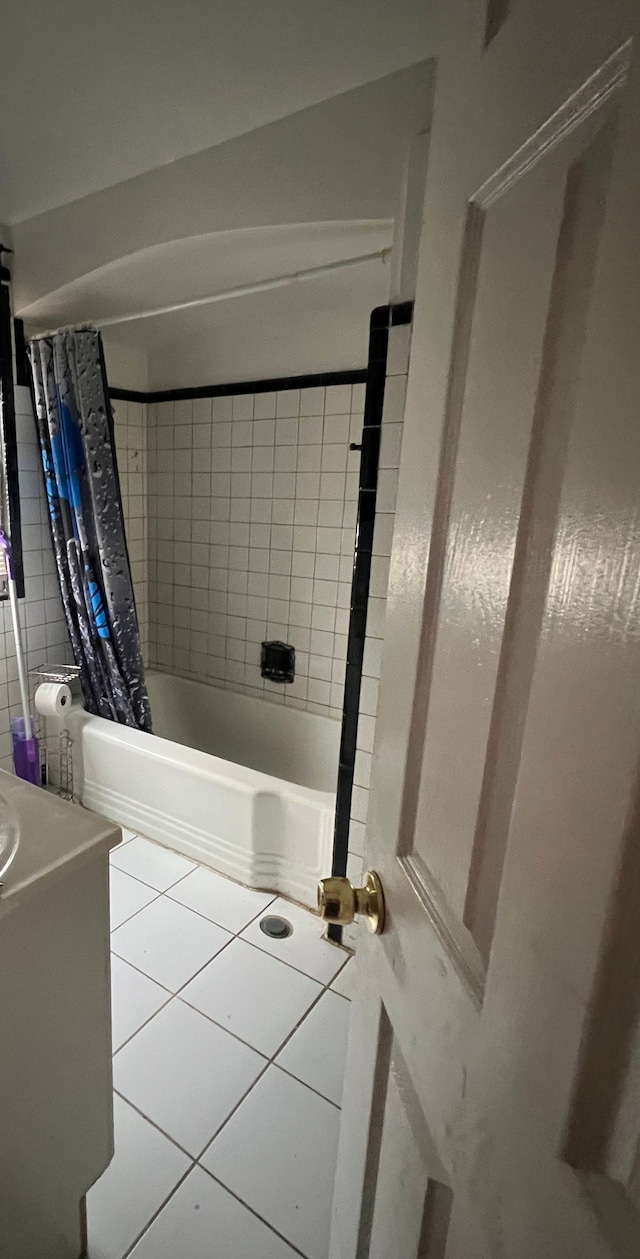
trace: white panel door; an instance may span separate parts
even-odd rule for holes
[[[444,3],[435,36],[436,82],[368,827],[368,865],[381,873],[390,921],[384,935],[360,939],[332,1233],[331,1259],[588,1259],[639,1253],[640,1046],[635,1042],[640,996],[640,848],[637,801],[640,752],[640,138],[639,4],[532,0]]]

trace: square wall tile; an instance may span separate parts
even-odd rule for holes
[[[276,416],[288,417],[297,416],[300,410],[300,389],[292,388],[281,391],[278,391],[276,397]]]
[[[254,394],[254,419],[266,419],[275,417],[276,413],[276,391]]]

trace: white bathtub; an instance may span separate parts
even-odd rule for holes
[[[330,873],[340,726],[335,720],[228,692],[169,675],[151,672],[147,676],[156,735],[144,734],[87,714],[75,704],[68,722],[74,742],[74,788],[84,805],[129,828],[151,837],[252,887],[278,891],[306,905],[315,905],[317,880]]]

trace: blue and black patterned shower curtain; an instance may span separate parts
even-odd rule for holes
[[[92,330],[77,330],[34,339],[29,346],[36,416],[47,492],[52,539],[62,597],[75,660],[79,666],[87,711],[142,730],[151,730],[151,715],[145,683],[138,624],[126,540],[114,441],[114,434],[100,334]]]

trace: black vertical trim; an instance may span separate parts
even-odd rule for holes
[[[16,316],[13,321],[16,368],[16,385],[30,387],[30,374],[27,356],[24,332],[24,321]]]
[[[411,322],[412,302],[375,308],[371,314],[364,419],[360,464],[356,542],[350,604],[347,656],[334,832],[332,876],[342,877],[346,875],[363,663],[370,582],[382,419],[385,389],[389,328],[398,324]],[[337,944],[342,942],[342,928],[330,923],[326,935]]]
[[[18,472],[17,443],[14,388],[10,293],[9,289],[10,273],[4,266],[0,266],[0,393],[2,453],[4,464],[9,512],[8,526],[12,552],[13,570],[18,596],[23,598],[25,593],[21,531],[21,517]]]

